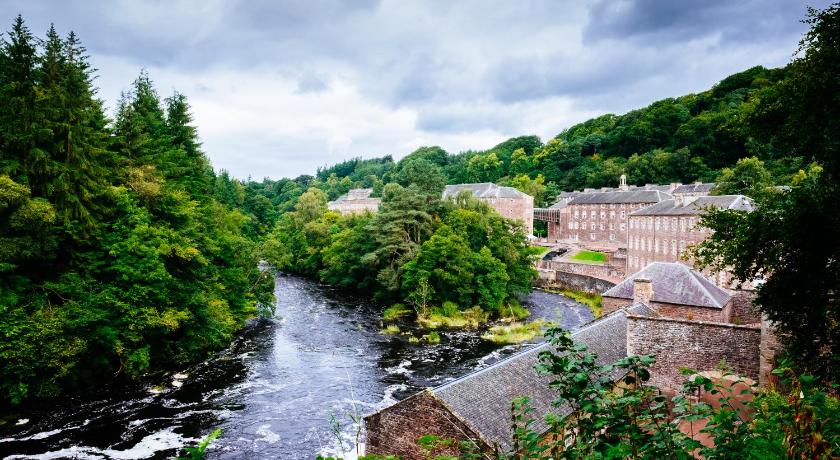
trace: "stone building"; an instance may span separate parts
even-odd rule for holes
[[[733,295],[719,287],[699,273],[680,263],[654,262],[628,277],[623,281],[602,294],[602,311],[607,314],[634,303],[644,303],[663,317],[693,320],[701,320],[728,323],[732,320]]]
[[[706,239],[710,234],[710,230],[699,226],[700,216],[710,208],[745,210],[753,210],[750,199],[742,195],[708,196],[698,196],[695,189],[701,186],[705,189],[710,184],[697,184],[692,186],[682,186],[675,189],[673,197],[635,211],[629,214],[627,244],[627,272],[643,269],[651,262],[681,262],[693,267],[693,262],[684,257],[686,249]],[[715,277],[715,282],[722,286],[726,285],[730,277],[727,273],[707,274]],[[679,191],[686,187],[686,193]]]
[[[571,199],[563,206],[558,214],[559,218],[554,225],[549,227],[549,241],[560,241],[575,242],[587,246],[598,246],[610,248],[626,247],[628,218],[631,213],[670,198],[668,194],[659,190],[638,190],[581,193]]]
[[[548,428],[543,418],[546,414],[554,411],[566,416],[570,411],[568,407],[555,408],[552,404],[557,397],[555,391],[549,388],[550,377],[536,373],[535,368],[540,352],[549,349],[549,343],[543,343],[476,372],[438,387],[425,390],[365,418],[366,438],[366,454],[394,455],[406,460],[425,459],[424,454],[416,442],[422,435],[434,435],[449,439],[473,442],[487,458],[498,458],[492,454],[497,451],[509,452],[512,447],[510,414],[511,400],[527,395],[534,410],[531,415],[535,421],[531,429],[544,433]],[[598,354],[599,363],[610,363],[627,356],[626,341],[628,317],[656,314],[643,305],[636,305],[607,315],[573,332],[572,336],[575,341],[587,345],[588,349]],[[454,445],[449,452],[436,452],[457,456],[458,446]]]
[[[534,198],[512,187],[500,186],[493,183],[474,183],[468,184],[447,185],[443,192],[443,199],[453,198],[463,191],[468,191],[476,198],[486,203],[492,207],[501,215],[506,218],[522,222],[528,236],[533,234],[533,224]]]
[[[371,188],[365,189],[352,189],[346,194],[339,197],[336,200],[326,203],[329,210],[337,211],[344,215],[368,211],[377,212],[381,203],[381,198],[374,198],[370,197],[373,191]]]

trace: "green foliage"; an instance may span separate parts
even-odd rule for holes
[[[209,445],[223,433],[222,428],[217,428],[203,439],[196,447],[185,447],[184,449],[187,453],[188,457],[178,457],[178,460],[201,460],[205,458],[205,452]]]
[[[404,304],[398,303],[387,308],[383,311],[382,316],[383,321],[388,321],[397,319],[401,317],[406,316],[411,313],[411,310],[407,308]]]
[[[757,197],[767,192],[767,188],[773,185],[772,179],[770,174],[764,166],[764,162],[755,157],[750,157],[738,160],[734,168],[724,168],[721,172],[717,179],[717,185],[714,192],[719,195],[743,194],[752,197]]]
[[[42,43],[33,37],[19,16],[0,47],[0,294],[0,404],[66,395],[117,379],[131,379],[193,362],[226,345],[235,332],[262,308],[271,308],[271,278],[258,269],[251,216],[213,200],[213,172],[199,145],[185,96],[176,94],[162,103],[147,74],[143,73],[123,97],[113,124],[106,118],[92,82],[94,78],[82,45],[73,33],[62,39],[51,27]]]
[[[669,398],[647,383],[650,376],[648,369],[655,359],[645,356],[631,356],[606,365],[600,365],[595,354],[588,352],[585,346],[573,343],[570,333],[552,328],[547,334],[556,349],[541,352],[538,371],[551,375],[550,386],[558,392],[555,407],[568,408],[570,414],[550,413],[546,415],[548,433],[535,432],[527,398],[512,402],[513,438],[517,458],[541,459],[586,458],[646,458],[689,459],[698,454],[704,458],[715,459],[809,458],[828,459],[840,446],[840,421],[837,408],[840,401],[815,384],[816,380],[806,375],[798,377],[789,369],[782,368],[774,372],[783,377],[781,387],[789,389],[788,395],[769,389],[751,388],[741,379],[724,373],[719,380],[686,371],[691,377],[676,396]],[[712,445],[703,445],[679,427],[702,426],[697,433],[713,441]],[[697,401],[697,395],[706,395],[714,400],[713,404]]]

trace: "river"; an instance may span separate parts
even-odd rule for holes
[[[312,459],[319,454],[354,458],[358,424],[353,421],[393,403],[425,387],[438,385],[490,364],[528,345],[497,346],[480,338],[480,331],[442,332],[439,345],[410,345],[405,336],[380,335],[380,306],[346,292],[307,279],[278,275],[276,285],[277,306],[274,319],[254,320],[230,347],[208,360],[160,381],[131,388],[110,389],[83,399],[63,401],[51,407],[16,415],[4,426],[0,426],[0,458],[99,459],[172,458],[182,446],[193,444],[217,426],[224,432],[208,449],[207,459]],[[531,319],[546,318],[571,329],[593,320],[588,308],[560,295],[535,291],[524,300],[532,312]]]

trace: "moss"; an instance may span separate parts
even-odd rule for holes
[[[397,303],[385,309],[382,314],[382,319],[385,321],[389,321],[397,319],[401,317],[406,316],[412,313],[412,310],[408,308],[403,304]]]
[[[380,330],[380,333],[384,335],[391,335],[398,334],[401,332],[399,327],[396,325],[389,325],[384,328],[384,329]]]
[[[500,325],[491,327],[486,333],[482,335],[483,339],[499,344],[513,344],[531,340],[537,335],[542,333],[543,327],[548,325],[547,321],[540,320],[529,323],[512,323],[508,325]]]
[[[419,344],[421,339],[414,336],[410,336],[412,337],[409,337],[408,342],[411,344]]]

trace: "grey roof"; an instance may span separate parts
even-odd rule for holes
[[[466,190],[471,192],[474,197],[479,198],[531,198],[531,196],[520,191],[512,187],[500,186],[493,183],[472,183],[470,184],[463,184],[447,185],[443,192],[443,198],[454,197],[460,192]]]
[[[753,208],[752,202],[749,198],[742,195],[723,195],[721,196],[700,196],[693,200],[688,200],[687,204],[680,204],[680,200],[672,199],[666,200],[633,212],[631,216],[687,215],[699,215],[705,212],[708,208],[713,207],[724,209],[729,209],[751,211]]]
[[[692,184],[688,184],[680,185],[675,188],[672,193],[710,193],[715,187],[717,183],[696,183]]]
[[[342,195],[336,198],[335,202],[352,201],[369,199],[374,189],[368,188],[364,188],[362,189],[353,189],[349,190],[347,194]],[[378,198],[371,198],[374,200],[378,200]]]
[[[633,299],[634,295],[634,281],[638,278],[646,278],[651,281],[653,290],[651,301],[665,303],[714,308],[721,308],[728,303],[732,296],[699,273],[680,263],[653,262],[641,270],[629,276],[623,281],[602,294],[605,297]]]
[[[564,415],[571,411],[568,407],[555,408],[552,403],[558,398],[555,390],[549,388],[550,376],[538,374],[534,368],[539,360],[539,352],[552,349],[548,342],[527,349],[493,365],[431,390],[432,394],[440,400],[451,412],[492,445],[497,444],[506,452],[512,447],[510,416],[511,401],[516,398],[527,396],[534,411],[531,415],[535,421],[533,429],[542,433],[548,429],[543,417],[549,412],[556,411]],[[603,317],[573,332],[572,336],[575,341],[587,345],[588,349],[597,354],[599,364],[611,363],[626,356],[626,338],[627,314],[645,317],[650,309],[640,305],[635,305],[625,310],[619,310]]]
[[[657,190],[629,190],[627,191],[597,192],[584,193],[577,196],[568,202],[571,205],[584,204],[604,204],[637,203],[656,203],[671,198],[670,194]]]

